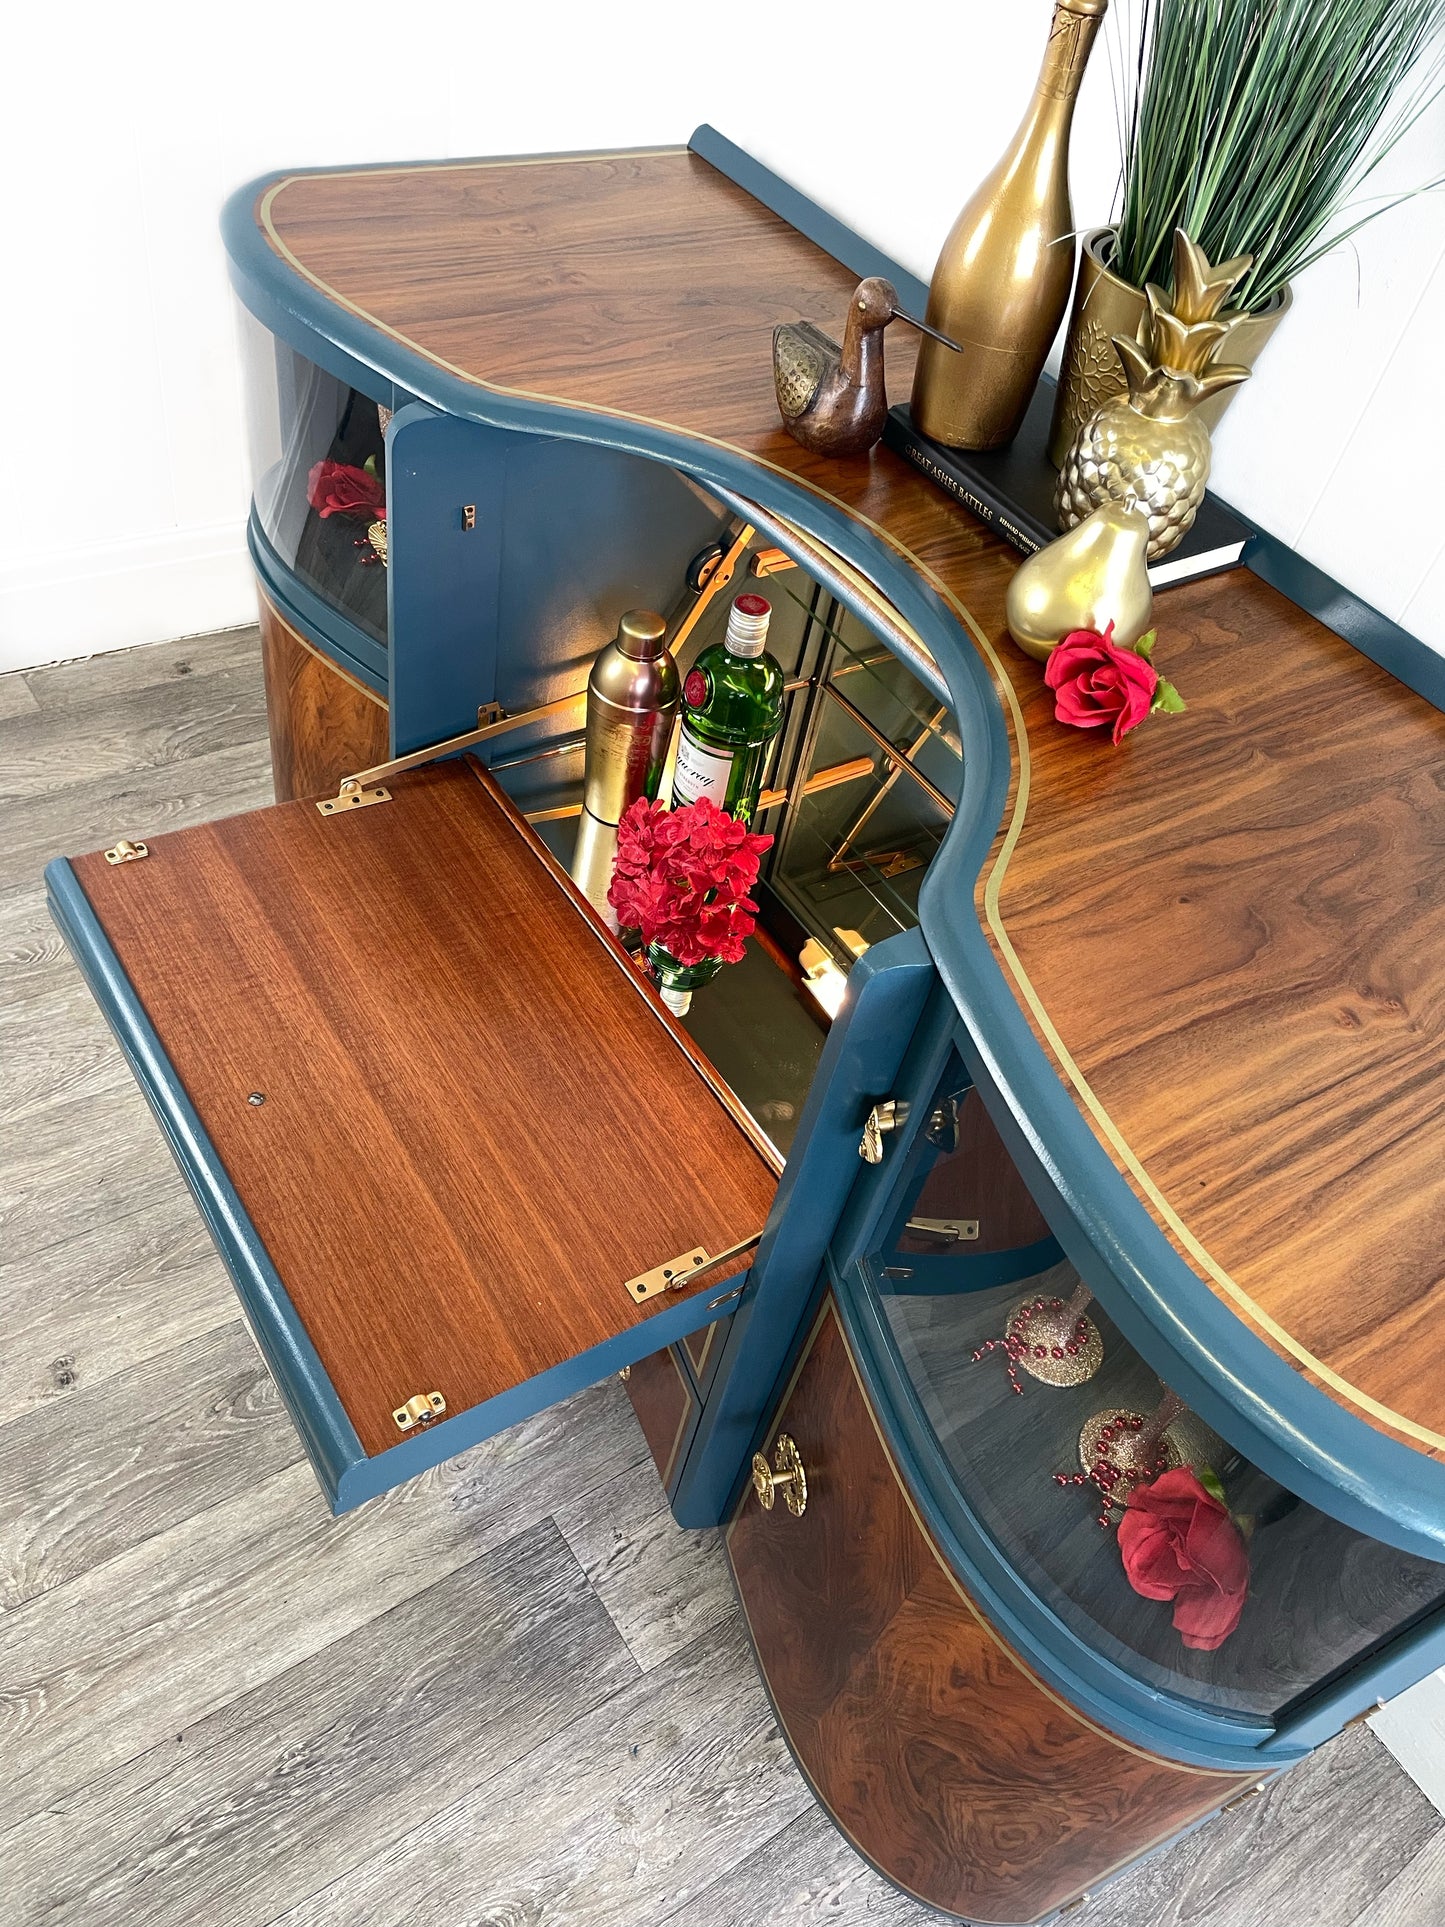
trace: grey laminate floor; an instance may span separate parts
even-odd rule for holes
[[[434,1927],[805,1927],[811,1922],[916,1927],[933,1918],[866,1869],[821,1818],[789,1761],[748,1658],[717,1543],[673,1527],[625,1398],[607,1383],[340,1522],[330,1520],[161,1138],[45,914],[39,873],[47,856],[255,806],[270,799],[255,632],[235,632],[0,679],[0,1801],[0,1927],[43,1921],[67,1927],[389,1927],[424,1919]],[[1107,1889],[1081,1918],[1100,1927],[1437,1927],[1445,1920],[1445,1823],[1366,1728],[1355,1728],[1270,1791]]]

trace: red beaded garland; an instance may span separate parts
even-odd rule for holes
[[[1085,1347],[1088,1337],[1088,1321],[1082,1315],[1076,1322],[1072,1336],[1062,1348],[1028,1343],[1025,1334],[1029,1323],[1035,1315],[1046,1311],[1055,1312],[1062,1308],[1065,1301],[1059,1298],[1048,1300],[1040,1297],[1022,1307],[1015,1315],[1016,1329],[1001,1339],[990,1339],[971,1353],[973,1362],[979,1362],[988,1354],[1001,1347],[1006,1352],[1005,1363],[1012,1391],[1021,1395],[1023,1390],[1017,1376],[1017,1360],[1026,1355],[1038,1358],[1075,1356]]]

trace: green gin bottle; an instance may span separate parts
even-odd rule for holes
[[[772,608],[762,596],[747,594],[738,597],[730,612],[725,640],[702,651],[685,679],[672,799],[675,808],[706,798],[741,821],[748,822],[757,806],[767,752],[782,726],[784,677],[781,667],[764,647]]]

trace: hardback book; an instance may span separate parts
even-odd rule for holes
[[[957,450],[934,442],[914,429],[907,404],[894,407],[887,418],[883,441],[1023,553],[1032,553],[1058,536],[1053,497],[1058,474],[1045,453],[1052,416],[1055,386],[1047,376],[1039,383],[1017,437],[1003,448],[986,451]],[[1175,549],[1149,567],[1150,582],[1156,590],[1232,568],[1239,563],[1252,528],[1207,492],[1192,526]]]

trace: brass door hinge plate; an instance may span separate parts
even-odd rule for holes
[[[705,1267],[709,1263],[707,1251],[699,1248],[675,1258],[627,1281],[627,1290],[636,1302],[642,1303],[668,1290],[680,1288],[691,1275]]]
[[[444,1396],[438,1392],[412,1396],[401,1406],[394,1409],[392,1415],[397,1428],[403,1432],[429,1424],[446,1412],[446,1402]]]
[[[391,800],[391,792],[381,785],[368,788],[358,786],[350,789],[344,787],[336,797],[320,800],[316,806],[324,816],[367,807]]]
[[[747,1251],[760,1242],[762,1234],[757,1233],[713,1255],[701,1248],[695,1248],[626,1281],[626,1290],[636,1303],[645,1303],[667,1291],[680,1289],[700,1271],[712,1268]]]
[[[128,839],[121,839],[116,845],[103,853],[108,864],[117,865],[142,860],[149,856],[148,846],[143,842],[134,842]]]
[[[907,1219],[906,1229],[918,1235],[935,1239],[941,1242],[952,1243],[978,1241],[980,1234],[980,1225],[977,1219],[944,1219],[921,1217]]]

